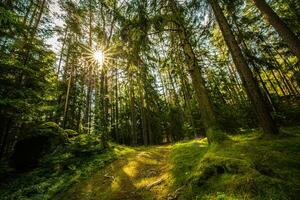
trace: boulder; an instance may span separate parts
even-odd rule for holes
[[[14,147],[14,151],[12,155],[10,160],[10,164],[19,171],[24,171],[29,170],[38,166],[39,162],[44,156],[55,152],[66,144],[67,140],[67,136],[59,126],[54,123],[47,123],[40,126],[35,129],[25,137],[19,140]]]

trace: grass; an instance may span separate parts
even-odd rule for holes
[[[247,134],[234,136],[229,140],[219,145],[213,144],[208,149],[206,139],[204,140],[179,143],[173,146],[171,156],[171,161],[173,166],[172,173],[174,181],[173,188],[178,188],[182,187],[179,198],[180,199],[265,199],[281,200],[288,199],[299,199],[300,191],[300,127],[296,127],[281,130],[286,134],[272,137],[261,137],[260,133],[255,131]]]
[[[135,150],[119,145],[113,145],[113,148],[100,153],[96,151],[90,153],[77,151],[76,153],[70,153],[69,151],[57,153],[44,159],[41,166],[33,171],[20,174],[15,174],[4,181],[1,181],[0,190],[0,200],[13,199],[20,199],[24,200],[28,199],[33,200],[48,199],[52,199],[57,193],[68,190],[73,184],[81,181],[89,177],[94,173],[119,157]],[[85,153],[83,155],[78,156],[78,153]]]

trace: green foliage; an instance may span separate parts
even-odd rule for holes
[[[9,25],[17,22],[17,17],[11,10],[7,10],[6,8],[1,6],[0,9],[0,26],[3,27],[9,26]],[[1,32],[2,34],[2,29]]]
[[[255,114],[251,107],[251,105],[247,102],[243,102],[244,104],[238,106],[226,105],[219,105],[219,111],[218,120],[220,123],[221,129],[230,134],[233,134],[237,132],[241,127],[245,128],[249,128],[256,127],[257,121],[255,118]]]
[[[278,108],[277,112],[274,113],[274,118],[276,119],[277,123],[283,126],[291,126],[296,124],[296,125],[300,124],[300,120],[298,116],[300,116],[300,99],[297,98],[299,97],[294,97],[292,96],[290,97],[274,98],[274,101],[277,108]]]

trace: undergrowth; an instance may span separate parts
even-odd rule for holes
[[[0,200],[16,199],[29,200],[52,199],[56,194],[65,191],[69,189],[71,185],[84,179],[91,176],[93,173],[107,165],[120,156],[133,151],[133,149],[119,145],[112,145],[111,149],[97,151],[93,149],[87,152],[88,148],[76,148],[76,150],[70,151],[59,152],[53,155],[47,157],[42,160],[41,166],[30,172],[16,174],[15,172],[9,177],[5,178],[5,181],[1,180],[0,187]],[[74,145],[72,145],[73,149]]]
[[[174,145],[171,155],[171,159],[173,167],[172,172],[174,181],[173,188],[180,188],[180,194],[179,199],[240,199],[264,199],[281,200],[288,199],[292,200],[299,199],[300,193],[300,127],[281,130],[283,134],[272,137],[261,137],[260,133],[255,131],[246,134],[233,136],[228,140],[221,144],[214,144],[208,147],[206,139],[195,141],[185,142]]]

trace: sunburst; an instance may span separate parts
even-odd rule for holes
[[[82,45],[82,48],[86,51],[83,53],[83,57],[87,62],[89,67],[93,68],[97,70],[101,70],[106,67],[110,66],[112,60],[114,60],[112,50],[111,48],[99,48],[93,49]]]
[[[98,64],[103,65],[105,59],[105,55],[103,51],[101,50],[96,50],[93,54],[93,56],[95,60]]]

